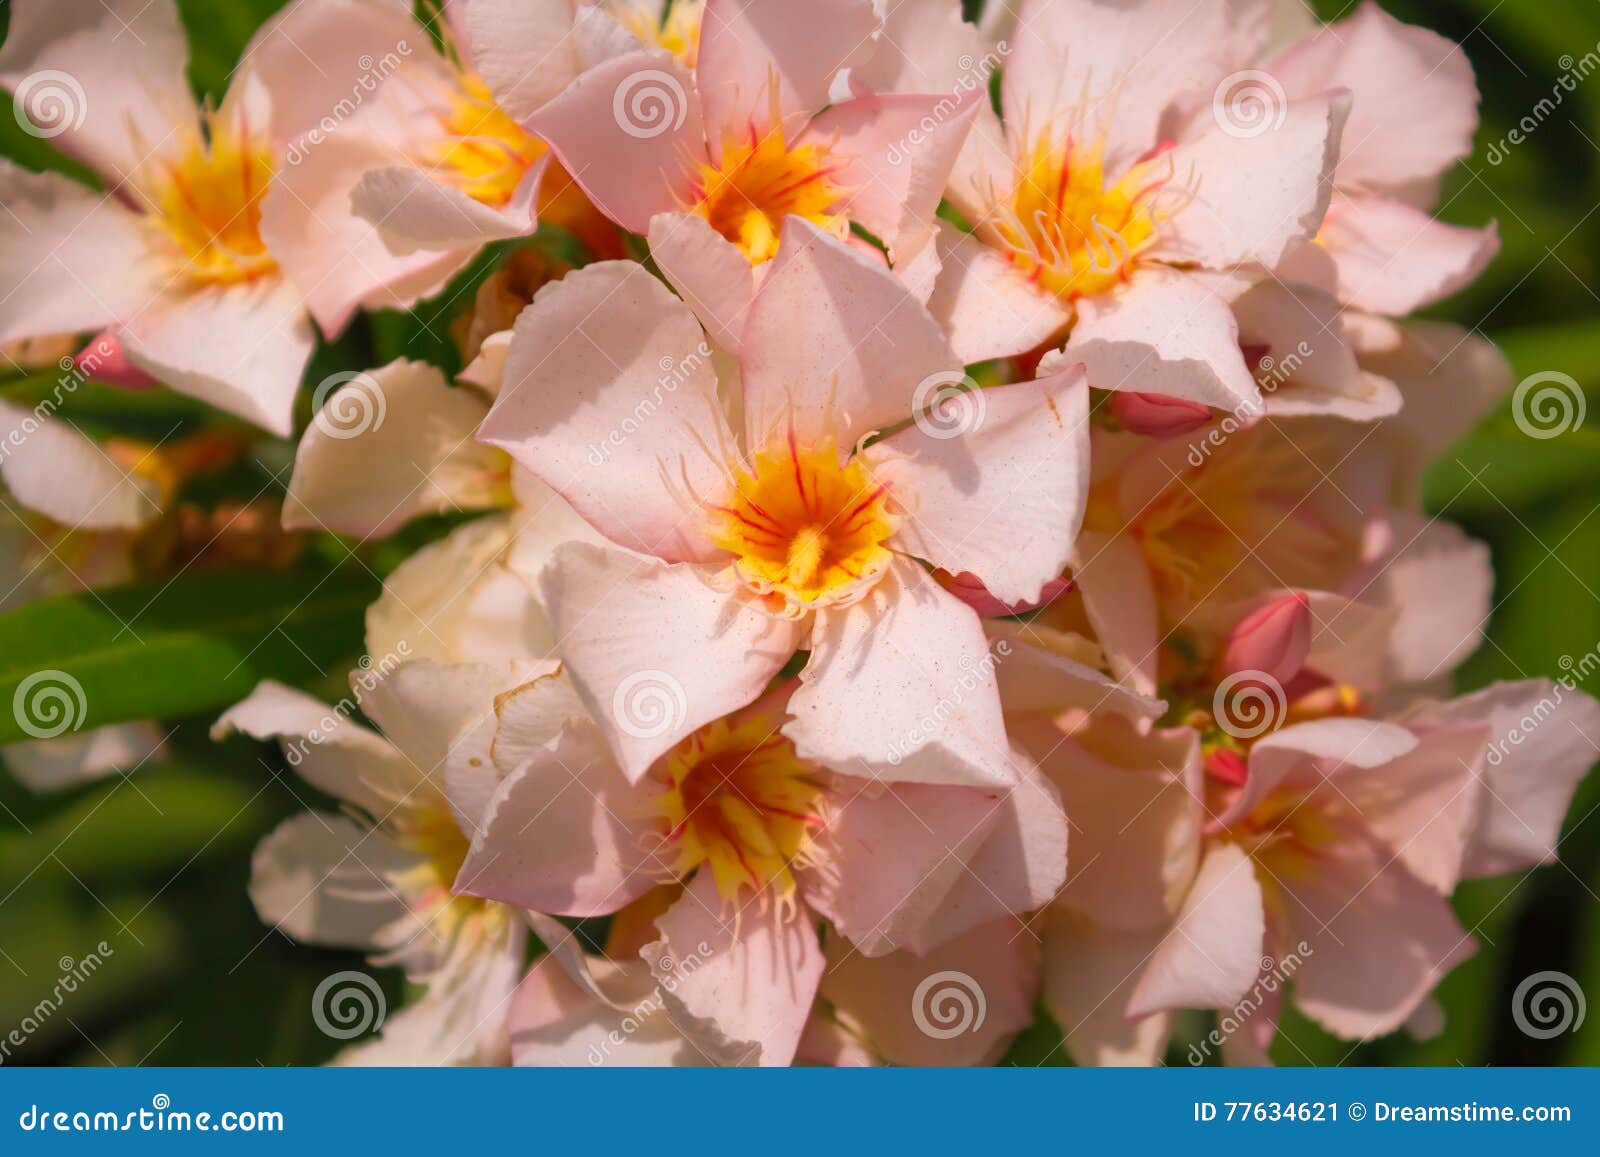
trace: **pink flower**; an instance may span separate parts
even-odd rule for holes
[[[1154,393],[1227,410],[1260,403],[1260,392],[1242,357],[1230,302],[1316,234],[1325,212],[1349,96],[1332,85],[1290,103],[1265,133],[1239,133],[1224,121],[1183,115],[1249,58],[1264,26],[1265,4],[1160,0],[1110,5],[1084,0],[1025,0],[1003,50],[1000,117],[980,111],[946,193],[974,231],[940,228],[941,271],[929,307],[950,329],[953,347],[968,362],[1021,353],[1066,339],[1066,357],[1084,364],[1096,388]],[[974,53],[971,28],[923,14],[908,48],[894,40],[881,50],[902,64],[869,66],[865,81],[903,85],[925,74],[956,84]]]
[[[1403,316],[1457,292],[1476,279],[1500,248],[1495,226],[1475,230],[1446,224],[1430,216],[1441,176],[1472,151],[1479,97],[1471,65],[1458,45],[1430,30],[1397,22],[1372,0],[1365,0],[1353,14],[1274,54],[1261,67],[1291,102],[1338,85],[1350,91],[1353,102],[1334,179],[1335,190],[1315,244],[1292,256],[1279,270],[1280,276],[1326,288],[1351,306],[1381,314]]]
[[[822,0],[801,6],[786,0],[705,0],[694,72],[663,50],[630,51],[592,67],[525,123],[544,138],[596,205],[625,229],[649,235],[651,256],[696,307],[715,341],[732,347],[765,266],[777,252],[785,218],[793,214],[844,240],[855,222],[882,240],[896,265],[907,265],[928,247],[942,188],[978,101],[953,102],[943,95],[867,95],[830,104],[832,84],[841,70],[866,58],[879,22],[870,0]]]
[[[545,289],[518,321],[499,398],[479,434],[541,476],[616,546],[561,548],[540,580],[572,679],[632,779],[695,729],[754,700],[798,649],[810,650],[785,731],[804,757],[892,780],[997,785],[1012,781],[994,681],[978,615],[940,587],[917,560],[976,576],[1006,603],[1036,600],[1065,564],[1085,493],[1086,391],[1077,372],[976,392],[947,392],[962,380],[960,364],[923,308],[887,269],[797,218],[786,220],[782,248],[751,307],[739,342],[738,377],[722,383],[696,316],[638,264],[594,264]]]
[[[292,403],[314,339],[303,292],[285,272],[263,208],[274,176],[282,170],[287,147],[353,78],[344,43],[331,39],[308,42],[288,58],[281,42],[283,21],[270,21],[256,36],[220,108],[198,107],[187,83],[185,38],[172,0],[113,0],[84,8],[24,0],[13,6],[12,28],[0,56],[0,81],[41,132],[104,179],[110,192],[101,194],[62,176],[0,164],[0,268],[9,289],[0,305],[0,344],[29,336],[109,330],[130,367],[284,436],[290,432]],[[290,86],[298,100],[283,99]]]
[[[631,953],[646,961],[666,1020],[705,1057],[718,1063],[788,1064],[795,1055],[826,965],[815,928],[819,916],[831,926],[827,955],[889,959],[905,948],[898,972],[917,966],[917,958],[981,926],[1047,902],[1065,877],[1067,826],[1054,791],[1028,762],[1013,762],[1016,785],[1010,789],[873,782],[802,757],[780,730],[791,687],[697,730],[634,781],[615,764],[597,727],[575,714],[560,675],[549,675],[500,698],[491,757],[501,779],[482,811],[482,827],[463,863],[455,890],[543,913],[588,917],[621,911],[675,879],[685,886],[656,908],[652,932]],[[546,987],[538,1003],[544,1017],[561,992]],[[1000,1031],[1021,1026],[1002,1018]],[[1024,960],[1010,955],[1012,973]]]

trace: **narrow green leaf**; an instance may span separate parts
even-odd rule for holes
[[[119,722],[213,711],[240,699],[265,677],[303,686],[318,679],[337,663],[357,655],[362,642],[364,608],[378,596],[377,580],[352,568],[324,573],[210,572],[39,601],[0,617],[0,704],[11,704],[11,711],[0,711],[0,744],[47,737],[64,719],[76,730]]]

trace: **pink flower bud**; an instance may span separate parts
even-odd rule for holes
[[[1114,394],[1110,402],[1112,414],[1123,427],[1132,433],[1152,437],[1168,437],[1191,432],[1211,421],[1211,409],[1201,404],[1161,394],[1119,391]]]
[[[107,331],[91,341],[74,358],[75,368],[83,375],[103,383],[130,390],[142,390],[159,385],[158,380],[134,365],[127,357],[125,349],[111,332]]]
[[[1204,764],[1206,773],[1220,782],[1233,786],[1244,786],[1248,776],[1248,767],[1245,758],[1239,753],[1231,749],[1218,747],[1205,756]]]
[[[1047,581],[1037,601],[1008,604],[995,597],[977,576],[968,571],[953,575],[940,570],[936,576],[942,586],[976,611],[980,617],[999,617],[1022,614],[1046,606],[1072,589],[1072,580],[1060,578]]]
[[[1302,669],[1309,653],[1311,634],[1311,616],[1308,597],[1301,591],[1277,599],[1247,616],[1231,632],[1225,645],[1221,662],[1221,674],[1225,676],[1247,671],[1261,672],[1283,685],[1289,684]]]

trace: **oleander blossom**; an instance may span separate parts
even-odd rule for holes
[[[1014,760],[1016,786],[1007,788],[874,782],[804,759],[781,731],[792,683],[690,734],[634,781],[618,767],[599,729],[578,711],[570,687],[558,672],[499,697],[489,759],[500,776],[455,888],[536,912],[582,917],[619,913],[617,927],[643,929],[625,951],[614,939],[610,953],[632,989],[657,985],[656,1010],[674,1031],[648,1038],[664,1048],[685,1040],[684,1063],[789,1064],[796,1055],[826,969],[816,921],[828,920],[829,955],[862,955],[893,976],[897,949],[920,956],[1049,900],[1066,876],[1067,829],[1054,790],[1026,760]],[[574,1003],[568,986],[546,971],[519,999],[518,1024],[558,1014]],[[987,959],[997,982],[1022,990],[1028,956],[1000,945],[998,954],[969,941],[955,953]],[[624,1007],[612,996],[588,1006],[594,1015]],[[1015,1019],[991,1025],[991,1035],[1023,1027]],[[1039,834],[1018,848],[1016,832]]]
[[[1265,40],[1267,4],[1220,0],[1149,0],[1116,6],[1092,0],[1024,0],[1000,75],[1000,115],[981,109],[945,192],[972,232],[945,223],[938,234],[941,271],[929,303],[963,360],[976,361],[1065,344],[1069,360],[1083,363],[1096,389],[1149,392],[1227,410],[1261,404],[1260,391],[1243,357],[1230,303],[1316,235],[1326,210],[1350,94],[1332,83],[1287,104],[1264,132],[1241,133],[1207,117],[1185,117],[1196,93],[1207,96]],[[930,83],[950,88],[988,48],[973,28],[948,17],[955,5],[919,0],[896,5],[897,28],[917,24],[915,35],[889,37],[857,83],[898,89]]]
[[[1064,563],[1081,516],[1086,486],[1086,392],[1076,372],[965,395],[964,409],[919,412],[940,386],[961,381],[960,365],[925,310],[887,268],[793,217],[741,335],[738,378],[721,383],[696,316],[641,267],[627,263],[594,264],[543,290],[517,323],[500,396],[480,431],[555,489],[614,546],[561,547],[540,581],[571,677],[632,781],[694,730],[754,700],[800,648],[810,649],[784,731],[804,759],[895,780],[1004,786],[1012,781],[992,669],[977,613],[941,588],[917,560],[976,576],[1004,602],[1035,601]]]
[[[186,82],[187,45],[173,0],[110,0],[105,4],[63,6],[25,0],[13,6],[11,29],[0,58],[0,84],[14,93],[38,92],[30,77],[59,73],[70,79],[48,132],[58,147],[93,170],[111,192],[101,194],[57,173],[30,173],[8,162],[0,163],[0,267],[9,290],[0,304],[0,345],[22,338],[107,330],[132,368],[281,435],[290,433],[292,403],[315,341],[302,288],[286,275],[263,219],[265,201],[290,144],[353,78],[354,50],[331,36],[288,49],[285,28],[293,13],[268,22],[253,41],[218,107],[198,105]]]
[[[857,224],[882,242],[895,265],[926,293],[934,219],[942,188],[978,103],[973,99],[952,110],[945,93],[866,94],[833,103],[831,93],[840,71],[866,59],[879,26],[870,0],[835,0],[799,6],[786,0],[706,0],[699,8],[698,48],[691,65],[661,48],[625,52],[594,67],[524,122],[545,140],[597,206],[626,230],[648,235],[652,257],[694,305],[715,341],[734,347],[753,294],[778,248],[785,218],[793,214],[845,240]]]

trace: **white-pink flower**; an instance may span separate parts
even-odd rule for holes
[[[738,367],[719,366],[695,315],[642,267],[627,262],[592,265],[545,289],[518,320],[500,396],[479,434],[539,474],[616,547],[564,546],[541,579],[564,662],[631,779],[695,729],[755,699],[800,648],[811,651],[785,729],[804,757],[893,780],[997,785],[1012,781],[993,675],[977,614],[938,585],[918,560],[974,575],[1005,602],[1034,600],[1063,567],[1082,514],[1086,485],[1086,391],[1077,373],[951,396],[962,369],[933,320],[890,270],[797,218],[787,219],[781,248],[742,329]]]

